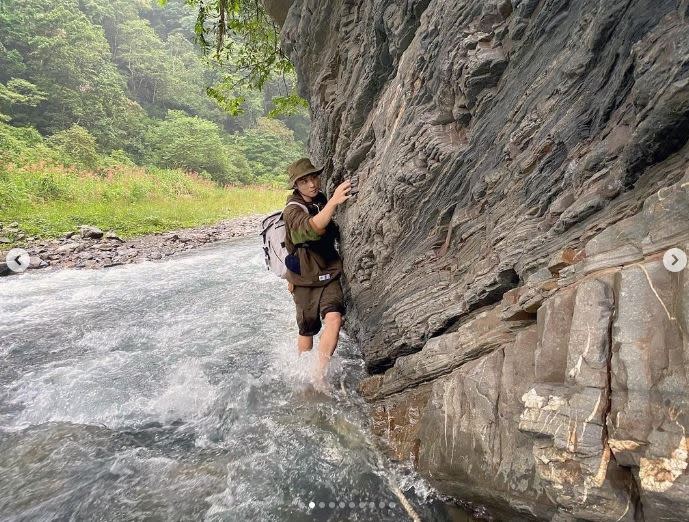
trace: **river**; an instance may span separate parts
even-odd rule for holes
[[[0,519],[5,520],[371,520],[470,520],[440,500],[426,482],[409,469],[386,459],[374,444],[367,405],[356,394],[356,384],[365,374],[357,346],[343,334],[331,366],[332,397],[314,392],[308,385],[308,368],[312,355],[296,356],[294,306],[285,284],[266,271],[258,238],[219,242],[170,259],[96,270],[62,270],[46,273],[32,272],[0,279]]]

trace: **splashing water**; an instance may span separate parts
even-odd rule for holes
[[[47,273],[31,273],[0,279],[0,487],[0,518],[7,520],[51,519],[268,520],[403,520],[459,520],[425,482],[408,469],[388,462],[373,443],[367,406],[356,394],[356,383],[365,374],[357,348],[343,332],[328,375],[335,391],[332,397],[316,393],[307,385],[313,354],[297,355],[294,305],[284,283],[266,271],[257,239],[220,242],[169,260],[116,267],[105,270],[64,270]]]

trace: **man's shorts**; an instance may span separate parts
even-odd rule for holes
[[[337,279],[324,286],[315,287],[297,286],[294,287],[293,297],[296,307],[296,312],[297,322],[299,329],[299,335],[306,336],[312,336],[317,334],[320,330],[322,325],[321,320],[327,312],[339,312],[344,316],[345,311],[343,294],[339,279]]]

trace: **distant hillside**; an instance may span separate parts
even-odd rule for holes
[[[154,0],[4,0],[0,5],[0,119],[14,127],[34,127],[45,137],[59,136],[54,141],[61,142],[60,133],[71,132],[94,139],[98,154],[112,154],[137,164],[206,172],[218,183],[281,182],[286,163],[303,154],[309,119],[304,115],[267,121],[264,117],[270,109],[268,97],[259,92],[232,93],[245,98],[245,112],[237,117],[231,117],[206,93],[206,89],[221,81],[226,73],[204,59],[193,38],[195,12],[180,0],[171,1],[164,9]],[[266,91],[276,89],[275,85],[266,85]],[[4,141],[0,150],[9,148]]]

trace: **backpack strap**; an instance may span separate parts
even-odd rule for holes
[[[306,212],[310,214],[307,207],[304,205],[298,202],[294,201],[291,201],[287,203],[285,208],[291,205],[295,205],[300,207]],[[309,246],[305,243],[301,243],[293,246],[295,246],[295,248],[306,248]]]
[[[286,206],[293,205],[295,205],[301,207],[305,212],[309,213],[308,208],[304,205],[298,202],[294,201],[291,201],[286,204]]]

